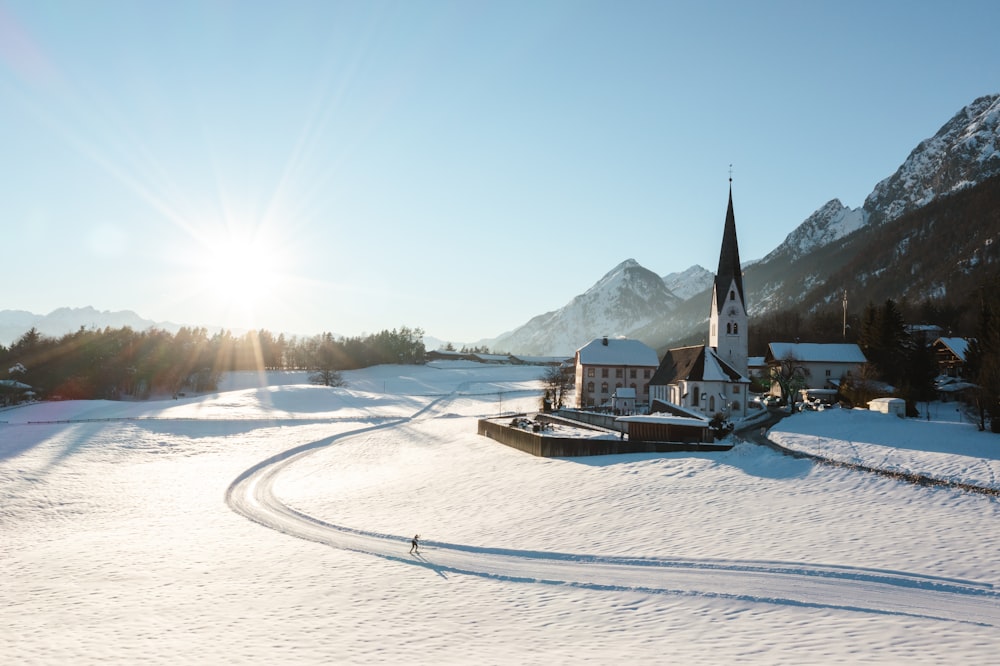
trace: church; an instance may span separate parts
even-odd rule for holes
[[[736,230],[732,193],[732,181],[730,177],[729,197],[718,268],[716,273],[709,319],[708,344],[668,350],[649,383],[650,412],[679,411],[700,413],[708,417],[720,414],[731,420],[746,417],[749,385],[748,372],[748,318]]]

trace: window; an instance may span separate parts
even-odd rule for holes
[[[591,394],[594,392],[595,386],[594,382],[588,382],[586,388],[587,393]]]
[[[738,323],[733,323],[733,335],[738,334]]]
[[[608,368],[602,368],[602,378],[606,378],[610,375],[609,374]]]
[[[831,371],[832,370],[828,369],[825,372],[825,376],[828,377],[832,376],[831,375]]]
[[[715,410],[715,397],[714,395],[710,397],[709,404],[709,411],[714,412]]]
[[[699,404],[699,390],[697,385],[692,385],[689,390],[689,393],[691,397],[691,405],[697,407]]]
[[[637,376],[637,369],[633,368],[631,369],[630,370],[630,378],[635,379]]]
[[[731,301],[735,300],[735,294],[734,290],[731,290],[729,294],[729,300]]]
[[[740,388],[741,388],[739,384],[735,384],[732,388],[732,393],[737,396],[740,392]]]
[[[624,385],[620,382],[617,382],[616,385],[616,389],[622,388],[623,386]]]
[[[649,385],[647,382],[643,387],[643,394],[649,395]]]
[[[616,368],[615,374],[616,378],[622,378],[623,376],[623,372],[624,372],[622,368]]]
[[[587,369],[587,376],[590,377],[595,377],[596,372],[596,368],[591,367]]]
[[[645,369],[644,372],[643,376],[645,379],[649,379],[650,377],[650,373],[651,373],[650,369]]]
[[[601,387],[601,393],[603,394],[607,394],[608,392],[608,383],[606,382],[602,382]]]
[[[731,323],[727,323],[727,334],[732,334],[732,325]]]

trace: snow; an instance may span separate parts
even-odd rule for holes
[[[622,455],[575,459],[539,459],[476,435],[476,419],[538,406],[543,368],[444,362],[423,367],[387,366],[346,373],[343,390],[305,385],[293,374],[232,376],[219,394],[146,402],[62,402],[23,406],[0,413],[0,556],[5,574],[0,590],[0,651],[6,663],[365,663],[394,661],[420,664],[705,663],[988,663],[1000,647],[1000,512],[996,498],[947,488],[930,488],[792,457],[747,442],[725,452]],[[988,482],[989,446],[1000,449],[1000,438],[945,419],[945,405],[930,423],[899,419],[835,410],[791,416],[772,432],[802,430],[798,446],[826,447],[825,428],[847,447],[845,455],[888,465],[929,467],[944,477]],[[423,536],[420,556],[407,555],[413,533]]]
[[[583,346],[578,351],[580,363],[584,365],[615,365],[656,368],[660,364],[655,350],[638,340],[608,337],[595,339]]]
[[[770,438],[783,447],[846,463],[932,478],[937,480],[1000,490],[1000,437],[992,433],[982,432],[956,409],[956,403],[930,403],[931,420],[901,419],[897,416],[860,409],[802,413],[784,421],[769,433]]]
[[[826,343],[777,343],[771,342],[769,346],[769,356],[777,360],[792,358],[806,362],[866,363],[867,360],[857,344]]]

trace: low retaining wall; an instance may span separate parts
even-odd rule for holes
[[[574,457],[636,453],[652,453],[690,451],[722,451],[732,449],[732,443],[724,444],[661,442],[635,442],[619,439],[576,438],[556,437],[529,431],[484,419],[478,422],[478,433],[510,447],[540,457]]]

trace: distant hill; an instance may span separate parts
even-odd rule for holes
[[[128,310],[118,311],[101,311],[89,306],[80,308],[59,308],[47,314],[42,315],[20,310],[0,310],[0,345],[9,346],[27,331],[34,327],[45,336],[58,337],[83,328],[87,329],[120,328],[128,326],[136,330],[144,330],[154,327],[176,333],[180,326],[167,322],[155,322],[141,317],[134,312]]]

